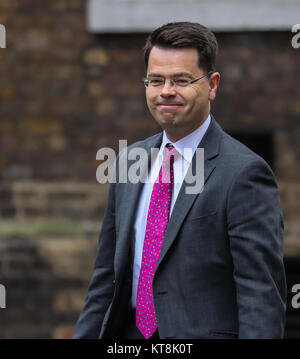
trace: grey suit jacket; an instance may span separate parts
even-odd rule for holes
[[[262,158],[224,132],[212,116],[212,121],[199,146],[204,149],[204,171],[205,179],[203,191],[197,194],[186,194],[184,181],[169,221],[153,281],[153,294],[160,338],[282,338],[284,332],[286,301],[286,284],[283,260],[283,219],[277,186],[271,169]],[[109,196],[99,239],[98,252],[84,307],[78,320],[74,333],[74,338],[119,338],[131,294],[130,246],[138,201],[143,184],[123,183],[110,184]],[[142,147],[150,154],[151,148],[159,148],[162,140],[162,132],[143,141],[135,143],[128,148]]]

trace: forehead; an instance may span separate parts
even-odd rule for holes
[[[201,71],[198,65],[198,54],[196,48],[170,49],[165,49],[154,46],[150,53],[147,72],[148,74],[153,73],[160,73],[165,75],[172,74],[179,72],[187,72],[193,74],[199,73]]]

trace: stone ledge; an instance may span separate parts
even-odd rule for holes
[[[48,182],[26,181],[19,181],[12,184],[12,201],[14,205],[17,219],[23,219],[33,217],[37,218],[49,216],[50,217],[89,218],[99,216],[104,209],[106,204],[108,189],[108,184],[101,184],[74,182]]]

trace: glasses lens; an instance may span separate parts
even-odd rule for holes
[[[190,79],[186,78],[180,78],[173,80],[176,86],[182,87],[186,87],[191,81]]]

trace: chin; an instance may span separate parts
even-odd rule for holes
[[[177,115],[169,116],[163,116],[161,115],[157,117],[159,121],[159,122],[164,123],[175,123],[179,121],[180,123],[180,120]]]
[[[163,129],[166,129],[176,126],[176,122],[174,118],[168,118],[170,119],[165,119],[161,120],[158,122]]]

